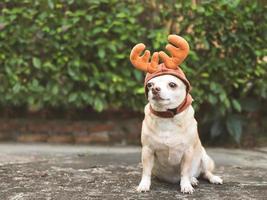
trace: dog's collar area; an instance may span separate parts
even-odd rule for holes
[[[182,112],[190,106],[193,100],[190,94],[187,95],[187,96],[181,104],[181,106],[180,104],[177,108],[171,109],[166,110],[168,111],[157,111],[153,109],[151,105],[150,106],[150,111],[155,115],[162,118],[172,118],[176,115]]]

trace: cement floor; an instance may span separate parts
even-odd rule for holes
[[[58,145],[36,144],[0,144],[0,200],[47,200],[51,199],[60,200],[107,199],[114,199],[118,200],[123,199],[165,199],[169,200],[174,199],[235,199],[267,199],[267,148],[250,150],[216,149],[208,149],[207,151],[215,161],[217,166],[216,173],[224,179],[224,185],[213,185],[201,180],[193,195],[186,195],[181,193],[178,184],[169,184],[153,179],[152,182],[151,191],[146,193],[137,193],[135,189],[141,178],[140,151],[140,147],[107,147],[85,146]]]

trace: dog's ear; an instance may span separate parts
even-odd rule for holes
[[[166,45],[166,49],[170,52],[171,56],[170,58],[165,52],[161,51],[160,51],[159,55],[162,60],[166,66],[168,68],[173,69],[177,69],[177,68],[184,60],[187,56],[189,52],[189,45],[185,39],[179,36],[175,35],[169,35],[168,38],[168,40],[170,44]]]

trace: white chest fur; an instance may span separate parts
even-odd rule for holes
[[[152,149],[153,149],[158,156],[159,161],[163,163],[167,161],[170,165],[178,164],[180,161],[184,151],[189,147],[192,141],[197,134],[197,123],[194,117],[194,111],[191,106],[187,109],[173,118],[161,118],[156,116],[150,112],[148,104],[145,109],[145,118],[143,123],[142,134],[142,144],[147,145]]]

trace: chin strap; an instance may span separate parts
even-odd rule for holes
[[[178,114],[182,112],[190,106],[193,100],[190,94],[188,94],[184,100],[178,107],[173,109],[169,109],[166,111],[157,111],[153,109],[151,105],[150,106],[150,111],[155,115],[162,118],[172,118],[177,114]]]

